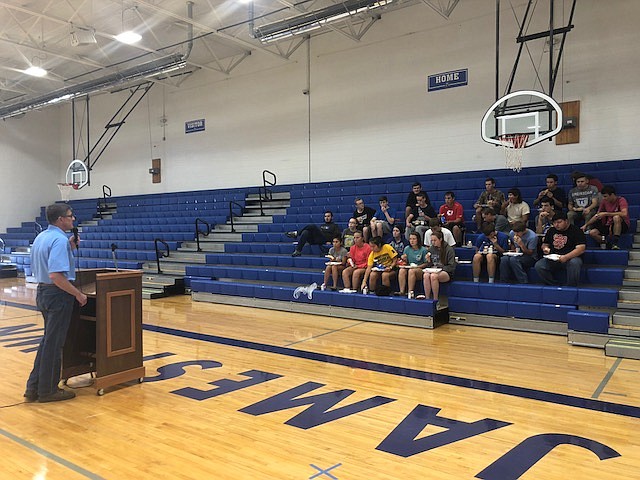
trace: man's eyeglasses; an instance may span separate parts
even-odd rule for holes
[[[69,214],[71,215],[65,215],[59,216],[62,218],[75,218],[75,215],[73,214]]]

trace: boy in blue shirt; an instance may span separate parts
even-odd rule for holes
[[[477,251],[474,256],[472,264],[473,270],[473,281],[478,283],[482,264],[486,262],[489,279],[489,283],[495,283],[495,275],[500,259],[504,252],[509,250],[508,243],[508,235],[502,232],[497,232],[493,223],[490,223],[483,226],[482,233],[476,240],[476,247]]]

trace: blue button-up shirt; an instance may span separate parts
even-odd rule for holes
[[[40,283],[52,284],[49,274],[55,272],[62,273],[70,281],[75,280],[75,267],[74,258],[68,238],[61,228],[50,224],[47,229],[39,234],[34,241],[31,250],[31,262],[32,272],[37,282]]]

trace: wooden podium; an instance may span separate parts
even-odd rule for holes
[[[76,302],[72,319],[63,350],[62,379],[95,371],[94,385],[98,395],[103,395],[105,388],[134,380],[142,381],[145,375],[145,369],[142,363],[142,272],[138,270],[86,269],[76,271],[76,279],[74,283],[88,298],[87,304],[80,308]]]

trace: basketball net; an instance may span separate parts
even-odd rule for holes
[[[60,192],[62,201],[66,202],[65,203],[69,201],[70,197],[71,191],[78,188],[76,184],[61,183],[57,183]]]
[[[522,168],[522,164],[523,152],[529,136],[528,134],[510,134],[500,136],[500,138],[505,155],[505,159],[506,167],[511,169],[516,172],[520,172]]]

